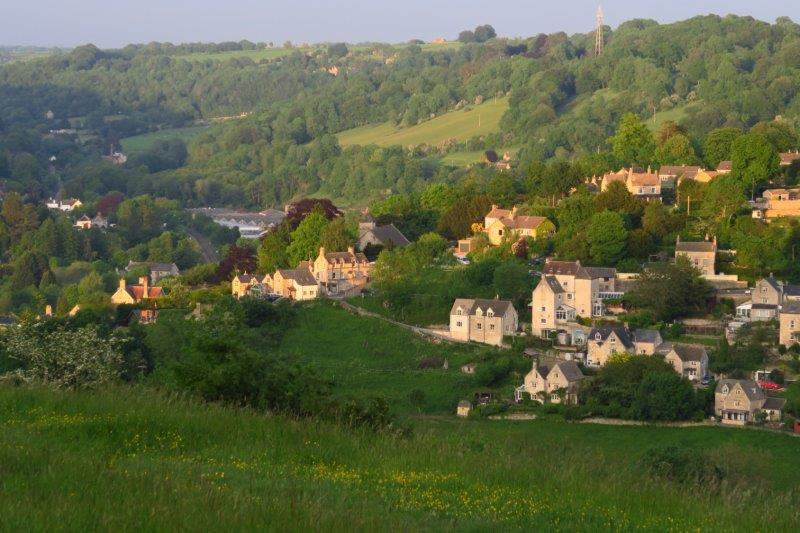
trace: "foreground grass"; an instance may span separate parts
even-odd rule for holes
[[[182,128],[174,128],[151,132],[121,139],[120,143],[124,152],[129,153],[146,151],[152,148],[156,143],[168,140],[177,139],[181,139],[188,143],[193,138],[207,129],[207,126],[190,126]]]
[[[800,440],[758,431],[706,428],[609,427],[541,421],[520,423],[443,420],[421,420],[410,438],[353,432],[311,421],[297,421],[160,396],[145,389],[118,388],[94,393],[63,393],[40,390],[0,388],[0,513],[3,529],[32,531],[67,530],[443,530],[536,529],[561,530],[797,530],[799,523]],[[682,485],[649,477],[639,466],[639,460],[653,443],[675,444],[712,453],[729,474],[717,488]]]
[[[508,98],[494,98],[480,105],[451,111],[417,125],[405,128],[400,128],[391,123],[364,126],[339,133],[337,137],[342,146],[359,145],[368,145],[389,146],[393,145],[414,146],[421,144],[436,145],[449,139],[464,141],[470,138],[499,131],[499,122],[508,107]]]

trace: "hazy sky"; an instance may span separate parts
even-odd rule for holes
[[[566,31],[571,34],[593,28],[597,0],[268,0],[0,0],[0,44],[11,44],[72,46],[89,42],[105,47],[153,41],[188,42],[194,41],[215,42],[230,40],[315,42],[334,41],[376,41],[399,42],[413,38],[432,39],[438,36],[454,38],[460,30],[489,22],[502,36],[529,36],[541,32]],[[779,16],[793,16],[800,0],[607,0],[602,2],[608,24],[614,27],[623,21],[633,18],[652,18],[665,23],[701,14],[744,14],[772,22]]]

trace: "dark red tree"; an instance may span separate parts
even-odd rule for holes
[[[343,213],[328,199],[322,199],[308,198],[286,205],[286,211],[287,219],[291,225],[292,229],[296,228],[299,223],[315,209],[319,209],[326,218],[330,220],[337,217],[342,216]]]
[[[235,273],[254,273],[256,269],[257,261],[252,249],[247,247],[240,247],[233,244],[229,249],[227,254],[218,267],[214,278],[217,283],[223,281],[230,280]]]

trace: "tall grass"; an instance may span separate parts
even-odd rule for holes
[[[800,443],[791,437],[743,430],[607,427],[540,421],[524,424],[427,419],[418,423],[412,438],[350,432],[325,424],[292,420],[158,396],[144,389],[119,388],[93,393],[60,393],[43,390],[0,389],[0,513],[4,530],[177,530],[294,530],[301,529],[348,530],[448,529],[677,530],[796,530],[800,523],[797,489]],[[638,460],[653,442],[710,449],[734,456],[738,467],[716,491],[647,477]],[[760,473],[750,480],[749,463]]]

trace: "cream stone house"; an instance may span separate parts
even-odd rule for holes
[[[578,317],[585,318],[603,316],[606,311],[604,300],[621,298],[624,294],[620,290],[616,270],[612,268],[584,267],[578,262],[556,261],[548,259],[542,269],[542,276],[532,294],[532,334],[540,336],[545,336],[550,333],[556,332],[569,322],[573,322]]]
[[[406,246],[411,242],[392,224],[378,225],[373,217],[368,210],[365,210],[359,223],[359,235],[357,243],[357,248],[362,251],[368,246],[382,246],[385,248],[394,248]]]
[[[492,300],[480,299],[456,299],[451,309],[450,316],[450,335],[453,339],[463,341],[472,341],[501,346],[504,336],[514,335],[518,328],[518,314],[510,301],[496,299]]]
[[[532,370],[525,376],[523,384],[515,390],[515,401],[521,401],[524,394],[528,394],[532,400],[542,402],[576,404],[578,400],[578,395],[581,382],[585,377],[575,362],[551,358],[534,358]]]
[[[800,159],[800,151],[794,150],[796,151],[783,152],[779,154],[780,160],[780,166],[789,166],[796,160]]]
[[[231,283],[231,293],[235,298],[239,299],[247,295],[252,287],[259,283],[259,281],[256,276],[250,274],[246,273],[235,275]]]
[[[666,353],[664,357],[665,362],[671,364],[677,373],[691,381],[699,381],[708,376],[708,366],[709,360],[707,352],[705,348],[697,345],[679,344],[672,344],[670,348]]]
[[[781,308],[785,302],[794,301],[800,301],[800,286],[786,284],[771,276],[759,280],[752,289],[750,301],[738,305],[736,311],[737,317],[742,320],[749,321],[768,321],[779,317]]]
[[[781,309],[779,319],[779,344],[788,347],[800,343],[800,301],[792,301],[784,302]]]
[[[683,256],[687,258],[692,265],[699,270],[703,276],[715,276],[715,261],[717,249],[717,242],[715,236],[710,242],[708,238],[704,241],[695,242],[691,241],[681,241],[679,236],[676,242],[675,258]]]
[[[800,217],[800,188],[793,188],[789,189],[769,189],[763,192],[762,197],[756,200],[753,205],[753,218],[767,220],[785,217],[789,218]]]
[[[491,210],[484,218],[484,229],[492,246],[499,246],[504,240],[511,239],[515,240],[521,237],[529,237],[535,239],[553,232],[556,228],[547,218],[539,216],[526,216],[518,214],[518,208],[514,207],[510,210],[500,209],[497,205],[493,205]]]
[[[785,399],[768,397],[755,381],[750,380],[722,379],[717,383],[715,391],[715,413],[721,420],[723,424],[736,425],[744,425],[755,420],[758,413],[763,412],[766,420],[775,422],[780,421],[785,403]]]
[[[617,182],[622,183],[633,196],[648,200],[661,198],[662,180],[658,173],[654,172],[649,168],[644,172],[638,172],[631,168],[627,169],[623,168],[618,171],[607,173],[600,178],[600,191],[603,192],[607,190],[613,182]],[[595,178],[591,181],[596,182],[598,178]]]
[[[120,279],[118,288],[111,298],[112,303],[119,305],[122,304],[135,304],[145,300],[158,298],[163,295],[162,287],[150,286],[149,280],[147,276],[139,277],[139,284],[129,285],[128,286],[124,278]]]
[[[592,328],[587,337],[587,355],[586,360],[588,366],[597,367],[604,366],[612,355],[625,353],[643,355],[655,355],[663,345],[663,341],[659,332],[655,330],[639,329],[632,332],[622,325],[613,325],[609,326],[600,326]]]
[[[297,301],[305,301],[315,299],[319,297],[321,288],[319,283],[312,273],[310,262],[301,262],[296,269],[279,269],[272,275],[265,276],[262,282],[267,289],[271,292],[285,298]]]
[[[372,264],[363,253],[355,251],[354,247],[349,247],[346,252],[327,252],[324,247],[321,247],[318,255],[311,265],[311,272],[323,291],[328,295],[350,295],[359,293],[371,280]]]

